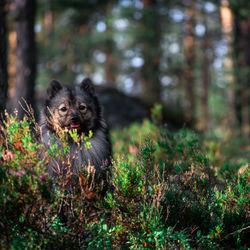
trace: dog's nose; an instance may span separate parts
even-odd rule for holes
[[[79,119],[78,115],[74,114],[71,116],[71,121],[73,122],[77,122]]]

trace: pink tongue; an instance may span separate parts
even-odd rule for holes
[[[81,125],[79,124],[71,124],[71,127],[73,128],[77,128]]]

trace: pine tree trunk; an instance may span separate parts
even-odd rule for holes
[[[203,53],[202,66],[202,83],[201,102],[202,117],[201,120],[201,128],[203,131],[207,131],[209,127],[209,122],[210,120],[209,115],[209,111],[208,98],[209,90],[210,78],[209,71],[210,61],[208,57],[208,50],[210,43],[208,34],[206,18],[205,13],[203,13],[204,22],[204,26],[206,30],[204,36],[203,35],[202,48]]]
[[[110,47],[105,50],[106,57],[105,66],[104,64],[105,73],[106,83],[113,87],[116,87],[116,61],[113,55],[113,49]]]
[[[186,13],[188,20],[187,20],[185,29],[186,31],[186,37],[184,43],[184,50],[186,61],[185,70],[184,70],[186,101],[185,115],[185,119],[188,125],[193,126],[195,125],[195,111],[196,107],[195,86],[195,78],[194,74],[195,70],[195,36],[194,32],[195,22],[195,0],[189,0]]]
[[[161,53],[160,48],[161,32],[159,16],[157,10],[157,0],[143,0],[144,6],[143,16],[141,20],[141,25],[145,32],[144,31],[145,38],[143,42],[142,55],[144,60],[144,64],[141,71],[142,89],[142,96],[144,100],[150,105],[155,104],[153,103],[161,102],[161,96],[160,98],[161,90],[161,85],[159,77],[159,73],[160,59]]]
[[[52,4],[51,0],[47,0],[45,15],[44,20],[44,26],[46,31],[45,33],[47,37],[51,36],[52,32],[53,34],[54,24],[54,14],[52,8]]]
[[[117,62],[114,55],[115,48],[114,35],[114,31],[112,26],[113,22],[109,20],[107,20],[106,24],[106,28],[105,35],[106,33],[105,47],[104,52],[106,56],[106,60],[104,64],[105,77],[105,81],[108,85],[113,87],[115,88],[117,87],[116,83],[117,69]],[[105,9],[106,15],[112,15],[113,6],[112,4],[108,4]]]
[[[26,102],[34,108],[35,100],[34,95],[34,91],[36,72],[36,54],[35,37],[34,28],[36,8],[36,0],[14,0],[14,6],[15,28],[17,36],[17,46],[16,50],[17,58],[16,87],[15,99],[14,101],[16,106],[18,110],[19,118],[23,118],[25,112],[22,108],[18,103],[24,98]]]
[[[229,111],[227,115],[228,123],[230,130],[233,131],[237,128],[236,122],[235,103],[235,97],[234,93],[235,87],[235,80],[234,73],[232,56],[233,54],[232,48],[233,36],[233,15],[229,7],[229,5],[228,0],[222,0],[220,9],[221,21],[222,29],[224,36],[225,42],[226,40],[228,54],[224,61],[224,65],[226,73],[227,89],[228,103],[228,107]]]
[[[7,34],[6,25],[6,19],[5,21],[6,16],[5,9],[6,5],[6,1],[2,0],[0,3],[0,56],[0,105],[0,121],[3,112],[6,107],[7,95],[8,84],[7,73],[7,43],[6,38]]]
[[[234,50],[236,61],[236,71],[237,83],[235,91],[236,95],[236,107],[237,117],[241,127],[241,131],[243,136],[249,136],[250,134],[250,74],[250,50],[249,46],[250,36],[250,18],[243,18],[239,15],[235,15],[234,22],[235,27],[234,32]]]

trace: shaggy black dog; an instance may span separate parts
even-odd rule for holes
[[[80,167],[90,165],[99,170],[106,166],[110,166],[111,148],[107,126],[103,118],[100,105],[96,95],[94,87],[90,79],[86,78],[78,85],[73,88],[64,87],[57,81],[53,79],[47,91],[47,97],[45,102],[45,106],[41,114],[40,123],[43,144],[48,148],[54,140],[59,146],[59,150],[62,150],[62,144],[58,136],[61,130],[69,131],[75,129],[80,138],[83,135],[88,136],[90,130],[94,135],[90,138],[91,148],[85,148],[83,140],[77,143],[71,138],[68,142],[70,149],[69,155],[70,161],[71,171],[79,171]],[[51,161],[48,171],[50,175],[55,176],[62,170],[62,161],[57,162],[57,165],[54,160],[53,164]]]

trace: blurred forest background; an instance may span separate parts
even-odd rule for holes
[[[187,126],[200,131],[212,131],[219,134],[227,132],[249,136],[250,126],[250,0],[174,0],[33,0],[1,0],[0,9],[0,90],[0,107],[2,112],[6,107],[10,110],[19,106],[18,102],[23,98],[34,107],[37,115],[50,80],[55,78],[65,84],[77,84],[85,77],[91,77],[98,88],[109,122],[111,126],[122,125],[147,116],[150,109],[155,103],[162,103],[164,110],[164,121],[175,127]],[[19,108],[19,117],[23,116],[23,110]],[[116,119],[116,115],[121,117]]]
[[[6,118],[0,126],[0,245],[5,249],[249,249],[249,219],[250,99],[250,0],[21,0],[0,0],[0,114]],[[90,77],[94,82],[111,129],[110,134],[113,152],[108,183],[109,188],[104,198],[102,177],[95,168],[80,166],[79,173],[71,172],[70,149],[66,142],[69,134],[75,140],[70,132],[58,137],[63,141],[62,148],[57,139],[45,148],[32,134],[33,119],[22,119],[25,112],[19,104],[23,97],[32,106],[38,119],[50,81],[55,78],[63,84],[72,85],[80,83],[84,77]],[[53,160],[66,166],[68,172],[60,171],[58,178],[50,179],[46,169]],[[85,136],[87,145],[91,136],[89,132],[89,137]],[[18,113],[10,114],[17,107]]]

